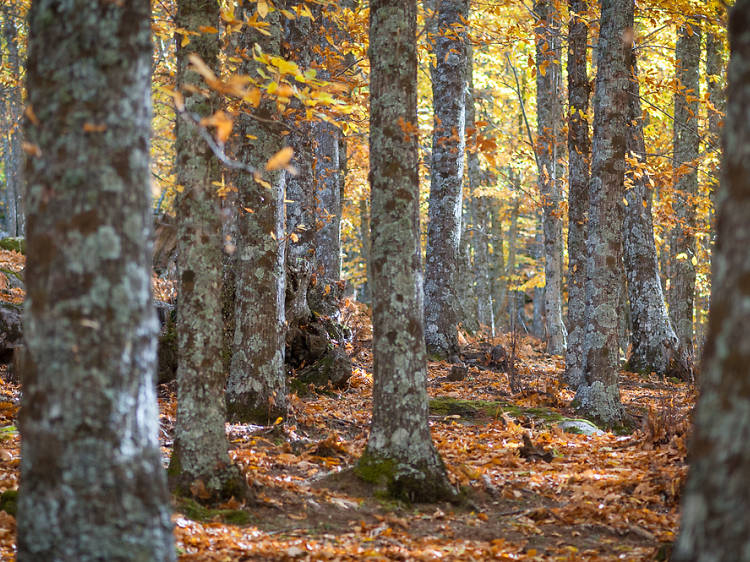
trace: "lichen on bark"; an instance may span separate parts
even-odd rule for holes
[[[605,426],[613,426],[621,423],[624,413],[619,397],[618,376],[619,367],[618,310],[622,276],[622,258],[623,190],[626,144],[626,122],[630,81],[630,53],[633,35],[634,0],[603,0],[600,32],[597,48],[597,71],[594,100],[594,119],[591,178],[589,184],[589,206],[586,273],[586,330],[583,347],[584,351],[583,380],[577,390],[576,401],[579,412]]]
[[[459,282],[457,278],[461,229],[462,191],[465,151],[466,18],[468,14],[468,0],[443,0],[438,4],[437,33],[433,41],[436,63],[432,76],[435,125],[433,133],[430,172],[431,183],[429,197],[427,245],[425,261],[424,306],[426,344],[429,352],[448,357],[458,353],[458,306],[456,289]]]
[[[179,119],[176,128],[177,182],[184,187],[176,198],[179,306],[177,312],[178,365],[177,372],[177,410],[174,445],[168,476],[169,486],[175,493],[204,502],[224,501],[233,496],[239,499],[248,495],[249,490],[239,469],[231,463],[228,452],[229,445],[225,431],[226,411],[224,397],[226,378],[223,361],[222,271],[222,230],[219,198],[214,183],[222,179],[219,164],[211,150],[199,135],[195,124]],[[211,116],[220,104],[217,94],[206,97],[201,93],[202,79],[189,65],[189,55],[196,54],[211,68],[217,68],[219,57],[219,43],[217,35],[199,33],[201,28],[218,27],[220,18],[219,5],[216,0],[177,0],[177,26],[198,33],[188,44],[182,45],[179,35],[177,43],[177,84],[184,96],[185,110],[205,118]]]
[[[240,171],[235,178],[238,194],[238,240],[236,252],[235,329],[232,356],[226,394],[228,416],[230,420],[265,424],[287,415],[286,376],[284,361],[285,331],[284,316],[285,282],[284,206],[285,170],[264,172],[264,180],[270,187],[261,184],[250,174]],[[260,170],[264,169],[267,161],[283,147],[283,127],[273,99],[263,99],[258,108],[244,108],[236,120],[234,150],[238,159]],[[268,13],[265,19],[269,26],[264,30],[268,35],[248,26],[238,35],[239,47],[245,54],[239,70],[244,74],[256,76],[261,63],[253,59],[252,50],[256,43],[265,53],[276,55],[281,53],[282,28],[281,20],[284,16],[278,10]],[[247,5],[242,10],[254,13],[254,6]]]
[[[401,496],[418,502],[454,497],[455,493],[430,436],[426,387],[426,365],[424,332],[418,276],[418,233],[414,219],[419,198],[417,135],[405,133],[404,126],[417,123],[416,102],[416,0],[374,0],[370,7],[370,38],[371,84],[370,171],[372,224],[371,277],[373,292],[374,368],[373,415],[367,447],[358,467],[367,472],[372,460],[400,467],[393,475],[389,489]],[[431,485],[427,494],[423,484],[429,479]]]
[[[717,194],[717,239],[713,265],[713,290],[707,342],[704,351],[701,373],[701,393],[695,412],[695,423],[689,456],[691,464],[687,483],[683,493],[681,529],[671,558],[678,562],[712,560],[724,562],[750,559],[750,519],[747,515],[750,504],[750,449],[747,445],[750,437],[750,382],[747,372],[750,359],[750,256],[747,250],[750,245],[750,182],[750,160],[748,156],[750,144],[750,0],[738,0],[731,12],[729,21],[730,59],[728,74],[728,100],[724,131],[724,152],[719,190]]]
[[[25,336],[30,358],[21,379],[24,387],[20,417],[22,436],[21,484],[18,509],[18,560],[175,560],[167,490],[157,437],[158,419],[155,385],[157,319],[152,306],[150,238],[152,226],[149,161],[151,45],[150,40],[150,6],[146,0],[112,3],[77,0],[38,0],[31,4],[27,91],[37,119],[25,123],[26,140],[39,148],[41,155],[27,160],[27,242]],[[87,130],[86,124],[97,124],[97,131]]]

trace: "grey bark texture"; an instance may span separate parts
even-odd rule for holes
[[[285,171],[265,171],[263,179],[270,187],[263,186],[252,174],[241,172],[234,178],[238,191],[239,231],[236,258],[235,328],[231,363],[226,393],[229,420],[259,423],[273,422],[277,417],[285,417],[287,412],[286,375],[284,364],[285,338],[285,272],[284,215]],[[262,171],[268,159],[283,147],[282,125],[273,99],[263,99],[259,107],[252,110],[254,115],[247,114],[248,108],[239,115],[236,124],[236,158]],[[247,53],[239,72],[256,77],[260,64],[252,58],[253,45],[258,44],[265,54],[280,55],[282,35],[281,14],[278,10],[267,14],[268,36],[247,25],[239,36],[240,46]],[[254,4],[242,8],[252,13],[255,9]]]
[[[569,107],[568,136],[569,177],[568,220],[568,334],[564,380],[571,388],[577,388],[583,378],[583,345],[585,330],[586,229],[589,200],[588,186],[590,170],[591,148],[587,118],[590,94],[590,88],[587,70],[587,55],[588,25],[583,19],[587,9],[588,0],[569,0],[568,55],[567,62]]]
[[[536,149],[538,166],[538,183],[542,201],[542,222],[544,238],[545,286],[544,297],[546,349],[549,354],[565,354],[567,334],[562,315],[562,281],[563,259],[561,167],[558,162],[562,145],[561,64],[560,16],[554,0],[535,0],[534,11],[537,18],[535,30],[536,41],[537,131]]]
[[[730,54],[727,117],[725,121],[721,183],[717,196],[718,224],[716,251],[713,262],[713,287],[708,336],[703,355],[700,396],[695,413],[695,427],[690,448],[690,472],[682,500],[682,520],[672,559],[676,561],[733,561],[750,559],[750,519],[747,515],[750,508],[750,449],[747,445],[750,435],[750,380],[747,375],[750,358],[750,270],[750,224],[747,219],[750,214],[750,46],[750,0],[738,0],[731,12],[729,22]]]
[[[318,208],[317,213],[319,224],[316,233],[316,256],[317,268],[321,271],[323,280],[330,282],[340,281],[341,275],[341,259],[340,230],[342,207],[340,185],[339,154],[339,137],[340,133],[337,127],[325,121],[314,123],[313,129],[316,140],[315,153],[315,160],[317,199]]]
[[[676,65],[677,91],[674,98],[674,153],[673,164],[675,176],[675,190],[673,202],[677,223],[670,234],[670,288],[667,294],[670,314],[677,337],[688,353],[693,356],[693,319],[696,272],[692,260],[696,258],[695,247],[696,203],[698,181],[697,170],[695,162],[699,155],[700,138],[698,130],[699,72],[701,33],[699,24],[687,23],[679,31],[675,55]],[[686,166],[688,170],[680,170],[680,166]]]
[[[357,473],[365,479],[385,486],[389,494],[412,501],[430,501],[455,498],[455,492],[447,478],[445,467],[432,442],[428,421],[425,344],[418,272],[418,232],[414,218],[419,199],[418,140],[415,134],[406,134],[399,123],[414,127],[417,121],[416,0],[373,0],[370,5],[370,172],[372,227],[371,279],[373,292],[374,366],[373,415],[367,447],[356,468]]]
[[[624,214],[624,258],[631,318],[631,351],[628,360],[630,370],[638,372],[677,376],[685,381],[692,377],[692,370],[687,354],[681,346],[672,326],[663,296],[655,244],[652,211],[652,185],[648,174],[640,167],[632,167],[628,173],[629,187],[625,193],[627,204]],[[646,162],[642,112],[635,50],[631,50],[631,64],[632,72],[628,103],[629,108],[627,146],[628,154],[642,165]]]
[[[18,510],[18,561],[59,560],[169,561],[175,559],[166,481],[160,458],[155,384],[157,319],[152,305],[150,236],[152,227],[149,160],[151,47],[149,2],[103,3],[86,0],[36,0],[31,4],[27,89],[37,120],[25,123],[25,139],[40,149],[26,164],[28,225],[26,279],[25,336],[30,358],[22,376],[23,392],[20,422],[22,438],[21,483]]]
[[[476,123],[475,98],[473,75],[473,49],[470,40],[467,36],[467,79],[465,105],[465,123],[467,142],[466,163],[468,187],[472,212],[472,233],[471,242],[474,258],[474,267],[470,277],[474,277],[476,299],[475,304],[477,321],[479,325],[489,328],[491,335],[495,330],[492,302],[491,281],[489,269],[489,202],[487,197],[475,192],[481,187],[482,179],[482,171],[480,166],[477,142],[478,134]],[[472,137],[472,142],[468,142],[468,137]]]
[[[431,179],[428,214],[429,218],[425,266],[424,302],[425,306],[425,336],[428,352],[447,357],[458,353],[458,306],[456,289],[461,229],[462,193],[465,153],[465,118],[466,38],[465,23],[468,13],[468,0],[442,0],[438,7],[438,28],[434,47],[436,62],[433,78],[434,125],[430,171]]]
[[[17,82],[7,85],[4,92],[4,121],[7,143],[4,152],[5,198],[5,228],[10,236],[23,236],[25,231],[25,222],[23,206],[24,179],[23,174],[23,153],[22,149],[23,135],[21,124],[23,114],[23,100],[20,82],[22,78],[22,64],[18,45],[21,20],[21,7],[9,2],[2,7],[2,33],[7,51],[7,68]]]
[[[226,376],[223,363],[222,266],[222,221],[219,198],[212,182],[221,180],[220,167],[210,148],[200,136],[195,124],[179,119],[176,128],[176,162],[177,182],[184,188],[176,197],[178,272],[177,344],[178,348],[177,391],[177,412],[173,452],[168,473],[170,487],[179,494],[207,502],[227,500],[233,496],[238,499],[248,494],[246,483],[238,468],[232,465],[228,453],[229,445],[225,431],[226,408],[224,399]],[[219,61],[219,40],[217,34],[199,33],[202,27],[219,27],[220,16],[218,0],[178,0],[176,24],[179,28],[198,33],[183,47],[179,34],[177,44],[177,87],[183,92],[186,110],[203,118],[211,116],[219,107],[219,97],[215,92],[206,97],[200,93],[205,86],[200,76],[189,67],[188,55],[197,54],[211,69],[217,69]]]
[[[588,227],[586,281],[586,332],[584,340],[584,379],[578,388],[575,400],[577,409],[584,415],[606,426],[613,426],[622,423],[624,412],[620,400],[618,381],[619,360],[618,307],[622,276],[623,181],[625,168],[626,130],[630,81],[630,55],[633,37],[634,0],[603,0],[600,32],[597,47],[597,70],[594,99],[594,122]]]

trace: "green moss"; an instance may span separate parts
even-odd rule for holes
[[[362,455],[354,470],[355,474],[363,480],[377,486],[386,486],[392,481],[396,471],[396,462],[391,459],[378,459],[366,453]]]
[[[8,489],[0,495],[0,510],[5,512],[16,517],[17,507],[18,490],[14,489]]]
[[[195,521],[206,522],[219,520],[225,523],[236,525],[246,525],[253,521],[251,514],[243,510],[221,509],[213,509],[202,505],[193,499],[181,497],[177,499],[177,507],[186,517]]]
[[[26,243],[24,238],[20,237],[7,237],[0,240],[0,248],[10,251],[15,251],[25,255],[26,249]]]

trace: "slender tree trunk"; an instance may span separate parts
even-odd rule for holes
[[[588,0],[569,0],[569,45],[567,65],[570,114],[568,126],[569,182],[568,220],[568,336],[564,380],[571,388],[577,388],[583,380],[583,346],[585,330],[586,225],[589,200],[588,184],[589,180],[591,149],[587,116],[589,105],[590,89],[587,71],[587,54],[588,26],[583,18],[587,11]]]
[[[152,306],[150,233],[152,227],[149,160],[151,72],[150,7],[146,0],[135,0],[119,4],[86,1],[35,0],[31,5],[27,83],[29,98],[37,118],[24,124],[26,140],[40,151],[27,160],[28,243],[27,247],[25,337],[30,357],[22,375],[23,392],[20,424],[22,435],[21,484],[18,509],[18,561],[175,560],[168,496],[157,437],[158,415],[155,386],[157,320]]]
[[[467,141],[467,170],[468,190],[471,195],[471,200],[473,211],[473,232],[472,243],[474,255],[474,275],[476,283],[476,301],[477,319],[480,326],[486,326],[490,328],[490,332],[494,334],[495,329],[492,311],[492,298],[489,269],[489,235],[488,231],[489,221],[487,197],[481,195],[475,192],[481,187],[482,172],[480,166],[477,143],[478,133],[476,122],[475,100],[473,74],[473,49],[470,41],[467,36],[467,83],[465,105],[465,122]]]
[[[457,297],[456,292],[462,205],[462,184],[464,168],[465,128],[466,36],[464,26],[468,13],[468,0],[442,0],[438,7],[438,34],[435,41],[436,66],[433,76],[433,100],[435,121],[432,146],[431,181],[425,273],[425,333],[428,352],[448,357],[458,353],[457,329]],[[406,130],[405,134],[417,134]]]
[[[3,8],[3,25],[2,30],[7,50],[7,65],[10,73],[15,80],[6,87],[6,95],[7,99],[6,112],[8,141],[7,152],[4,156],[6,187],[6,206],[8,233],[12,236],[23,236],[25,231],[25,224],[23,206],[24,181],[23,176],[23,154],[22,149],[23,135],[21,125],[23,106],[21,82],[22,78],[22,65],[19,53],[18,44],[19,39],[18,26],[21,18],[20,14],[13,14],[13,6],[9,4]]]
[[[370,259],[371,253],[370,216],[369,201],[364,198],[359,201],[361,257],[365,268],[365,279],[360,291],[359,301],[367,303],[371,302],[371,282]]]
[[[469,196],[464,198],[463,217],[461,223],[461,234],[459,248],[459,259],[456,277],[456,293],[457,321],[461,323],[462,328],[470,333],[475,333],[479,331],[480,327],[477,314],[477,300],[474,266],[472,262],[472,255],[473,241],[477,234],[474,223],[476,211],[474,198]]]
[[[373,415],[367,447],[355,470],[362,478],[385,486],[389,494],[412,501],[430,501],[455,498],[455,493],[447,478],[445,468],[431,440],[428,422],[424,331],[419,292],[417,251],[419,235],[414,218],[419,199],[418,156],[418,140],[415,134],[405,135],[399,122],[410,131],[417,121],[416,0],[373,0],[370,5],[370,105],[370,167],[372,228],[373,340],[374,362]]]
[[[542,220],[544,239],[545,281],[544,301],[547,353],[565,354],[567,335],[562,316],[562,290],[563,246],[561,204],[562,196],[560,168],[558,162],[561,139],[562,112],[561,101],[561,77],[560,18],[556,3],[551,0],[535,0],[534,11],[538,19],[535,31],[536,36],[537,132],[538,183],[542,201]]]
[[[318,216],[320,223],[320,227],[316,233],[316,259],[318,268],[321,269],[323,279],[334,282],[341,279],[340,225],[342,208],[341,203],[339,157],[339,130],[332,124],[325,122],[319,122],[314,125],[316,144],[315,157],[317,181]]]
[[[546,324],[545,319],[545,297],[546,287],[538,286],[533,287],[533,306],[532,329],[533,335],[540,339],[547,340]],[[538,264],[544,255],[544,240],[543,211],[536,213],[536,234],[531,246],[531,255]]]
[[[525,299],[524,293],[515,289],[518,285],[519,281],[516,267],[516,263],[518,235],[518,222],[520,210],[520,199],[518,195],[514,194],[511,208],[510,225],[508,235],[508,257],[506,271],[506,277],[513,288],[508,304],[508,315],[511,327],[515,326],[520,322],[526,330],[526,324],[523,303]],[[513,178],[517,186],[515,187],[520,187],[520,180],[517,176]]]
[[[668,293],[669,308],[675,331],[680,342],[691,356],[693,352],[693,317],[696,273],[694,262],[696,258],[694,229],[696,224],[695,198],[697,194],[697,175],[696,160],[699,155],[700,138],[698,131],[699,73],[701,33],[698,24],[687,23],[680,29],[676,49],[676,71],[679,91],[675,94],[674,127],[674,157],[675,191],[673,202],[677,223],[670,236],[670,289]]]
[[[747,375],[747,367],[750,363],[750,304],[748,300],[748,280],[750,276],[750,224],[747,219],[750,214],[750,168],[746,154],[750,141],[750,125],[747,119],[747,109],[750,105],[750,0],[738,0],[730,14],[729,32],[731,56],[730,60],[727,114],[724,129],[724,151],[720,188],[717,195],[718,223],[717,243],[713,266],[714,278],[708,336],[703,355],[701,393],[695,415],[695,425],[690,452],[691,463],[688,481],[682,497],[682,520],[672,559],[676,561],[725,561],[746,560],[750,555],[750,520],[747,516],[750,505],[750,450],[747,446],[750,414],[750,380]]]
[[[587,248],[586,319],[587,329],[584,341],[584,380],[578,389],[575,401],[577,409],[583,414],[607,426],[617,425],[623,421],[624,412],[620,400],[618,381],[619,359],[618,320],[618,298],[620,290],[622,271],[623,182],[624,178],[628,105],[628,90],[630,86],[630,54],[633,36],[634,0],[603,0],[600,32],[597,47],[597,71],[594,100],[594,123]]]
[[[177,183],[184,188],[176,197],[179,298],[177,325],[178,347],[178,400],[174,447],[168,472],[170,487],[180,495],[191,496],[200,501],[216,501],[243,497],[247,494],[245,479],[229,459],[225,426],[226,410],[224,398],[226,378],[223,364],[222,272],[222,229],[219,197],[213,183],[221,179],[221,171],[217,160],[191,123],[178,119],[176,130]],[[200,34],[201,27],[219,27],[219,3],[215,0],[178,0],[176,24],[179,28],[199,33],[183,46],[179,34],[177,44],[177,87],[183,92],[186,110],[203,118],[211,116],[221,103],[215,93],[206,98],[199,92],[205,87],[200,76],[188,67],[190,55],[197,55],[213,70],[219,65],[219,42],[217,34]]]
[[[237,248],[234,345],[226,394],[229,420],[267,424],[287,414],[286,377],[284,364],[285,330],[284,207],[285,171],[264,172],[264,179],[271,187],[265,187],[250,174],[243,172],[238,173],[235,180],[238,190],[239,235]],[[236,124],[238,144],[236,150],[238,159],[260,170],[265,169],[265,164],[283,145],[282,128],[274,100],[264,98],[258,108],[253,109],[253,116],[241,112]],[[280,11],[267,13],[268,36],[249,26],[244,27],[240,37],[241,45],[247,53],[240,70],[244,75],[257,76],[260,63],[252,59],[253,45],[257,43],[266,54],[280,55],[282,32]],[[252,12],[254,5],[243,8]]]
[[[637,159],[638,164],[631,167],[627,176],[625,197],[627,202],[624,218],[624,249],[625,265],[632,323],[630,355],[628,361],[630,370],[647,373],[671,374],[686,379],[690,377],[691,371],[687,355],[680,345],[669,318],[662,291],[653,229],[651,180],[643,168],[646,163],[642,113],[635,52],[631,51],[630,66],[633,70],[629,90],[629,109],[627,147],[630,157]]]

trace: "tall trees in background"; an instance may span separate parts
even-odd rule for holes
[[[5,183],[3,202],[5,219],[2,227],[12,236],[23,236],[25,229],[25,221],[23,207],[23,192],[24,188],[23,171],[22,132],[21,121],[23,110],[21,79],[22,62],[19,46],[19,28],[21,24],[20,8],[15,4],[19,1],[6,0],[1,8],[2,24],[2,37],[6,50],[6,60],[2,61],[14,79],[7,82],[0,93],[0,112],[2,116],[3,137],[2,142],[3,164]]]
[[[641,101],[635,49],[631,49],[629,68],[633,69],[629,87],[627,144],[630,166],[625,195],[627,203],[624,214],[624,257],[632,325],[631,336],[631,352],[628,360],[630,370],[648,373],[671,374],[687,380],[691,375],[692,369],[686,352],[678,340],[669,318],[662,290],[655,244],[652,213],[652,187],[649,175],[645,172],[646,158]]]
[[[633,35],[634,0],[602,0],[601,26],[597,48],[597,69],[594,98],[594,121],[588,226],[586,276],[586,331],[584,341],[584,378],[577,391],[576,400],[578,409],[589,417],[609,426],[621,422],[624,412],[620,401],[618,381],[619,359],[618,324],[618,304],[622,271],[623,184],[625,167],[626,129],[630,83],[630,57]]]
[[[691,467],[682,502],[682,524],[672,557],[676,561],[709,560],[725,561],[747,559],[750,552],[750,519],[746,516],[750,502],[750,449],[747,445],[750,434],[750,383],[747,376],[747,367],[750,362],[750,299],[750,256],[747,251],[750,246],[750,161],[747,156],[750,145],[750,125],[747,118],[747,109],[750,105],[750,0],[738,0],[731,12],[729,25],[730,55],[727,114],[724,127],[724,150],[720,188],[717,196],[718,216],[716,253],[713,262],[713,289],[707,342],[704,349],[700,396],[695,415],[695,428],[690,451]]]
[[[468,0],[440,0],[438,7],[438,22],[434,48],[436,63],[433,73],[434,126],[431,163],[431,177],[424,291],[425,337],[428,351],[447,357],[458,353],[457,313],[458,303],[456,294],[459,244],[461,233],[462,189],[464,168],[465,134],[466,35],[465,26],[468,15]],[[417,134],[406,130],[403,134]]]
[[[30,13],[29,59],[27,65],[29,104],[34,109],[24,131],[33,155],[26,165],[28,218],[25,337],[31,359],[22,376],[24,388],[21,413],[22,453],[18,519],[18,560],[175,560],[169,505],[157,438],[158,422],[154,380],[157,321],[152,305],[149,237],[152,227],[149,160],[151,74],[150,7],[148,0],[110,3],[88,1],[34,0]]]
[[[455,493],[447,478],[445,467],[435,448],[429,432],[424,329],[418,280],[419,260],[419,234],[415,220],[419,198],[417,112],[416,0],[373,0],[370,5],[370,166],[372,247],[370,260],[373,297],[373,342],[374,362],[373,413],[368,444],[355,469],[363,478],[386,486],[390,495],[414,501],[428,501],[453,498]]]
[[[553,354],[565,353],[567,335],[562,316],[562,279],[563,259],[561,167],[558,163],[562,128],[560,15],[556,3],[550,0],[536,0],[534,10],[537,20],[535,30],[536,41],[537,129],[537,140],[536,147],[538,170],[538,183],[542,201],[542,221],[544,240],[545,280],[544,304],[547,351]]]
[[[695,160],[699,157],[700,137],[698,129],[699,75],[701,32],[698,23],[687,22],[679,30],[675,54],[677,89],[674,100],[674,155],[673,162],[675,181],[675,192],[673,200],[676,223],[670,235],[670,288],[668,292],[669,309],[677,337],[691,355],[693,348],[693,316],[696,274],[695,269],[695,198],[697,194],[698,178]]]
[[[174,445],[169,472],[169,483],[179,494],[190,496],[196,490],[198,499],[222,500],[245,495],[245,479],[229,459],[229,446],[225,431],[225,375],[223,363],[222,277],[222,229],[219,197],[214,183],[222,179],[219,164],[209,147],[199,135],[195,123],[179,118],[176,124],[176,159],[177,181],[183,188],[176,197],[179,305],[177,311],[178,366],[177,371],[177,416]],[[219,109],[219,96],[214,92],[206,96],[201,90],[203,82],[198,73],[189,68],[189,55],[197,55],[213,70],[219,63],[219,40],[217,34],[199,33],[204,28],[219,28],[219,3],[215,0],[177,0],[177,27],[197,34],[184,46],[179,35],[177,43],[177,86],[184,94],[185,110],[206,119]]]
[[[589,200],[588,189],[591,148],[588,123],[586,117],[589,105],[590,88],[587,70],[587,52],[588,24],[584,19],[587,9],[588,0],[569,0],[569,21],[567,70],[568,78],[569,116],[568,129],[569,183],[568,218],[568,339],[567,343],[565,381],[573,388],[577,388],[583,378],[583,345],[585,330],[586,225]]]
[[[263,178],[240,170],[235,177],[238,194],[239,231],[236,255],[235,333],[226,394],[228,415],[231,420],[265,423],[285,416],[287,411],[286,378],[284,363],[285,330],[284,207],[285,170],[271,170],[263,172]],[[236,122],[236,158],[262,171],[266,162],[283,147],[282,127],[274,100],[264,97],[258,108],[241,112]],[[261,63],[252,58],[255,43],[266,54],[281,55],[282,29],[280,11],[276,10],[268,13],[265,19],[268,24],[263,33],[251,26],[243,26],[239,41],[243,59],[239,72],[257,78]],[[247,19],[254,15],[254,5],[244,5]]]

